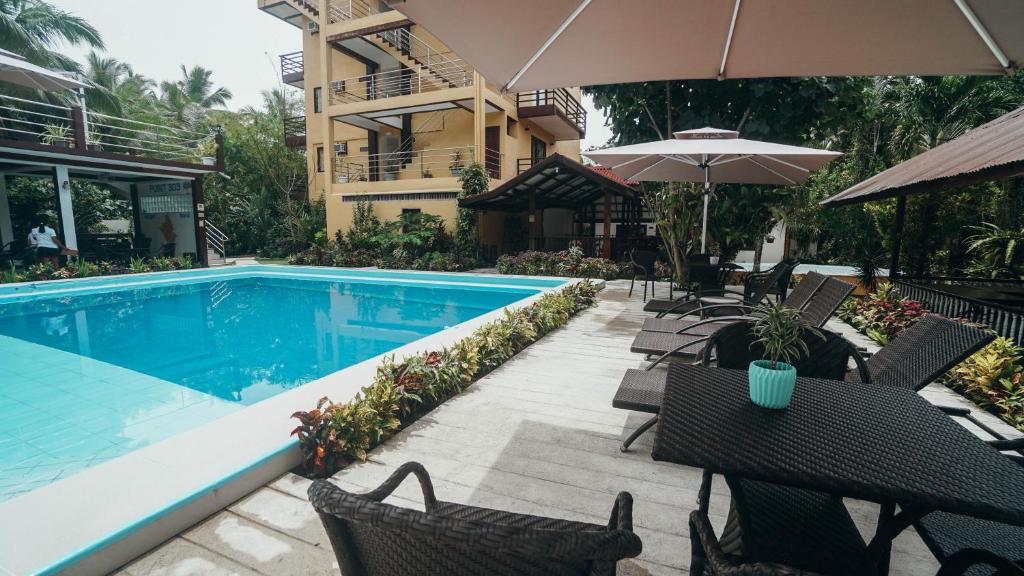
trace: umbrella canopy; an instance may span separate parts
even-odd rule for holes
[[[86,84],[57,72],[32,64],[19,55],[5,50],[0,49],[0,82],[7,82],[31,88],[47,91],[72,90],[87,87]]]
[[[841,154],[833,151],[771,143],[740,138],[737,131],[708,128],[674,132],[675,139],[583,152],[585,156],[610,168],[621,177],[634,180],[649,181],[705,182],[701,251],[706,251],[707,221],[710,183],[725,183],[789,185],[804,182],[810,175]]]
[[[998,74],[1014,71],[1014,62],[1024,62],[1024,2],[1001,0],[776,0],[646,0],[641,3],[618,0],[522,0],[500,3],[471,0],[388,0],[391,5],[428,30],[479,71],[488,80],[513,92],[573,86],[657,80],[810,76]]]

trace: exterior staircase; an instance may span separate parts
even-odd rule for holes
[[[432,89],[437,89],[467,86],[472,82],[472,69],[460,60],[455,60],[437,50],[434,46],[412,33],[408,27],[401,27],[380,32],[364,37],[394,57],[408,69],[420,72],[420,81],[432,84]]]

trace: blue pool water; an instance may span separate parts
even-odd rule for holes
[[[44,284],[0,293],[0,501],[214,419],[536,293],[552,283],[466,276],[365,272],[356,274],[291,268],[278,273],[254,266],[252,273],[188,273],[65,283],[56,291]]]

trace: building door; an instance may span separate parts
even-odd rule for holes
[[[501,126],[491,126],[486,128],[485,133],[485,165],[490,177],[496,179],[500,178],[501,151],[500,147],[501,131]]]
[[[547,143],[544,141],[534,136],[531,136],[531,166],[535,165],[547,156]]]

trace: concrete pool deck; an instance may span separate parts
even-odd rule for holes
[[[693,509],[701,474],[697,469],[651,460],[652,433],[642,437],[628,454],[619,452],[620,441],[646,419],[646,415],[611,408],[611,400],[624,370],[640,365],[643,357],[629,352],[629,344],[645,318],[639,293],[627,297],[629,281],[613,281],[600,293],[598,306],[582,313],[405,430],[372,452],[368,461],[339,472],[333,480],[356,492],[375,488],[399,465],[411,459],[423,463],[431,474],[440,499],[519,512],[605,523],[617,491],[626,490],[634,495],[634,525],[645,546],[640,558],[622,562],[620,573],[632,576],[682,574],[688,569],[689,551],[686,516]],[[338,568],[320,521],[305,498],[308,480],[288,473],[191,528],[121,570],[118,574],[136,576],[207,574],[338,574]],[[933,575],[939,567],[916,534],[908,530],[895,541],[890,573],[897,575]],[[851,510],[865,535],[873,534],[877,505],[850,501]],[[712,520],[720,530],[728,507],[728,497],[722,482],[717,482],[712,501]],[[972,406],[969,402],[940,386],[932,385],[922,393],[938,404]],[[401,505],[418,506],[417,483],[407,481],[390,501]],[[975,413],[1008,434],[1018,435],[1012,428],[976,409]],[[667,287],[658,284],[658,296],[667,295]]]

